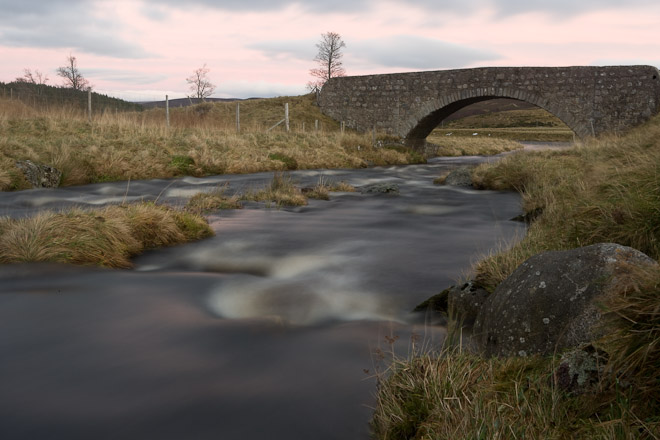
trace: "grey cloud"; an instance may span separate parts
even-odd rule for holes
[[[491,52],[458,45],[440,40],[403,35],[379,39],[375,39],[353,42],[344,54],[352,60],[358,60],[362,63],[390,67],[417,69],[429,69],[460,68],[474,63],[495,60],[500,58],[498,54]]]
[[[247,46],[248,48],[260,51],[267,56],[274,59],[286,57],[291,57],[303,60],[311,60],[315,57],[317,50],[315,46],[316,42],[311,40],[271,40],[257,43]]]
[[[81,69],[87,77],[99,80],[113,81],[123,83],[128,83],[136,85],[146,85],[155,83],[168,78],[168,75],[148,75],[141,72],[128,70],[112,69]]]
[[[658,0],[575,0],[439,0],[394,0],[405,6],[419,7],[441,13],[442,11],[467,12],[486,6],[492,7],[500,17],[535,11],[552,13],[557,16],[568,16],[587,11],[608,8],[626,8],[656,4]],[[272,11],[296,4],[304,10],[320,13],[327,12],[345,12],[349,13],[362,12],[372,8],[383,7],[379,0],[204,0],[189,0],[185,2],[178,0],[146,0],[147,5],[151,7],[167,6],[180,9],[189,9],[193,6],[232,11]],[[74,14],[80,14],[88,5],[93,4],[95,0],[0,0],[0,15],[7,17],[28,14],[35,16],[44,16],[56,11],[67,11]],[[147,9],[147,16],[158,19],[160,12]]]
[[[418,7],[437,12],[448,11],[468,13],[478,8],[486,6],[493,7],[498,16],[507,16],[525,12],[547,12],[559,17],[564,16],[570,16],[578,13],[606,8],[627,8],[635,6],[655,5],[657,0],[589,0],[465,0],[461,1],[453,0],[397,0],[403,5]],[[310,12],[345,12],[349,13],[362,12],[372,8],[382,7],[378,0],[309,0],[305,1],[297,0],[192,0],[183,3],[178,0],[149,0],[151,4],[168,5],[174,7],[183,7],[188,8],[192,5],[230,11],[265,11],[276,10],[295,4]]]
[[[140,46],[117,37],[120,31],[119,25],[116,20],[94,17],[91,12],[93,2],[82,0],[57,0],[20,2],[0,0],[0,41],[5,45],[19,47],[69,48],[73,50],[100,55],[124,58],[143,58],[149,56]]]

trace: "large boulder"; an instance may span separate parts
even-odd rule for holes
[[[566,251],[550,251],[531,257],[520,266],[487,298],[478,314],[473,332],[478,350],[486,356],[499,356],[549,354],[586,343],[600,336],[598,332],[601,313],[599,306],[618,276],[626,272],[633,265],[657,264],[654,260],[634,249],[611,243],[604,243]]]
[[[29,160],[20,160],[16,162],[16,167],[21,170],[27,181],[34,188],[53,188],[58,187],[62,176],[62,172],[56,168],[35,163]]]

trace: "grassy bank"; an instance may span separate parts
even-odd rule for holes
[[[90,124],[85,116],[75,109],[37,110],[16,101],[0,100],[0,190],[25,189],[28,185],[14,166],[15,160],[30,160],[56,167],[63,172],[62,185],[76,185],[97,182],[134,179],[165,178],[184,175],[198,176],[227,173],[248,173],[273,170],[331,168],[357,168],[372,165],[403,164],[420,161],[419,155],[402,148],[373,147],[371,134],[341,133],[334,122],[322,115],[309,96],[245,101],[241,103],[241,134],[235,131],[235,103],[205,103],[195,106],[171,110],[172,127],[166,128],[164,109],[155,109],[134,113],[109,113],[96,117]],[[264,127],[283,118],[283,102],[290,102],[292,132],[286,133],[281,126],[267,132]],[[315,119],[320,121],[320,131],[313,131]]]
[[[606,307],[606,337],[593,343],[608,354],[604,368],[591,388],[578,394],[561,389],[553,378],[559,357],[541,358],[483,359],[448,347],[441,356],[423,356],[395,361],[389,373],[382,376],[373,423],[374,437],[391,439],[430,438],[583,438],[624,439],[660,437],[660,269],[652,268],[633,272],[618,282]],[[492,290],[527,258],[543,250],[566,249],[602,242],[614,242],[634,247],[656,259],[660,258],[660,116],[625,136],[597,139],[567,151],[514,154],[496,163],[482,165],[474,172],[474,180],[483,188],[516,190],[522,194],[524,210],[534,218],[523,241],[483,259],[475,268],[478,280]]]
[[[614,242],[635,248],[657,260],[660,255],[660,119],[656,117],[646,125],[623,137],[611,137],[594,140],[570,150],[515,154],[496,163],[479,166],[472,175],[477,185],[483,188],[516,190],[522,194],[524,211],[529,214],[541,214],[530,226],[526,237],[510,249],[487,258],[477,265],[477,277],[487,286],[493,287],[498,284],[528,257],[543,250],[568,249],[600,242]]]
[[[131,268],[130,258],[148,249],[178,244],[207,237],[214,234],[204,219],[198,215],[148,203],[136,204],[113,206],[98,210],[73,210],[61,213],[45,212],[29,218],[18,219],[0,218],[0,263],[46,262],[94,265],[117,268]]]

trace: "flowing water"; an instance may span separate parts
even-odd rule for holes
[[[213,213],[208,218],[217,236],[200,242],[149,252],[136,259],[133,271],[37,264],[0,266],[0,438],[7,439],[346,439],[367,438],[376,388],[374,373],[386,367],[381,353],[393,350],[404,356],[416,346],[439,347],[445,329],[416,320],[408,313],[417,304],[463,277],[477,257],[522,233],[523,225],[509,220],[521,212],[517,194],[432,185],[432,179],[451,166],[483,160],[476,158],[438,160],[426,165],[355,170],[296,171],[290,175],[302,185],[314,185],[321,177],[327,181],[345,181],[359,188],[374,183],[397,183],[401,194],[333,193],[329,201],[312,200],[305,208],[275,209],[252,203],[243,209]],[[98,184],[81,187],[0,193],[0,215],[23,216],[42,210],[156,199],[163,203],[182,205],[190,195],[228,182],[230,190],[240,191],[266,184],[273,174],[265,174]]]

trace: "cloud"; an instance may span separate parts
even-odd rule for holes
[[[542,12],[549,13],[556,16],[562,16],[566,17],[582,13],[607,9],[630,9],[636,7],[640,7],[657,4],[656,0],[627,0],[625,3],[620,0],[555,0],[551,1],[543,0],[496,0],[491,4],[495,9],[497,14],[501,16],[507,16],[530,12]],[[480,3],[478,2],[472,1],[471,3]]]
[[[501,57],[493,52],[463,46],[440,40],[406,35],[401,35],[383,38],[358,41],[352,43],[350,49],[350,60],[357,60],[361,63],[389,67],[416,69],[428,69],[461,68],[480,62],[497,60]],[[345,52],[346,57],[349,57],[349,52]]]
[[[213,97],[236,98],[266,97],[289,96],[297,96],[305,93],[304,83],[300,85],[290,84],[284,84],[261,81],[227,81],[218,85]]]
[[[26,1],[22,2],[0,0],[0,40],[4,46],[51,48],[64,48],[98,55],[122,58],[144,58],[150,55],[137,44],[123,40],[119,35],[121,27],[115,19],[94,16],[94,8],[92,2],[81,0]]]
[[[508,16],[528,12],[543,12],[566,17],[580,13],[608,8],[630,8],[638,6],[655,5],[658,0],[626,0],[625,5],[619,0],[515,0],[414,0],[390,0],[391,3],[398,3],[402,6],[414,7],[437,12],[441,11],[462,12],[472,13],[477,9],[486,7],[492,8],[498,16]],[[148,0],[150,4],[166,5],[176,8],[190,8],[191,5],[229,11],[247,11],[258,12],[278,10],[291,6],[296,5],[308,12],[319,13],[335,12],[340,13],[357,13],[376,9],[388,5],[379,0],[335,0],[331,1],[323,0],[225,0],[221,1],[213,0],[190,0],[184,3],[179,0]]]
[[[269,40],[248,45],[247,48],[260,51],[268,57],[273,59],[290,58],[294,58],[304,60],[313,60],[317,52],[314,41],[310,40]]]
[[[119,82],[117,83],[136,85],[147,85],[159,82],[168,78],[168,76],[163,74],[151,75],[139,71],[115,69],[105,69],[91,68],[89,69],[81,69],[86,77],[92,78],[96,80]]]

